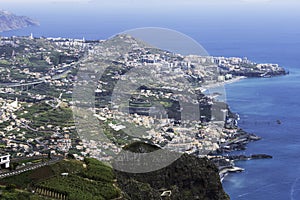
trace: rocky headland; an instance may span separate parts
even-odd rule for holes
[[[218,169],[208,158],[201,158],[191,155],[183,154],[180,158],[170,165],[162,169],[153,172],[138,174],[140,173],[130,173],[115,171],[119,186],[125,194],[126,199],[142,200],[146,199],[153,200],[161,199],[178,200],[203,199],[218,200],[220,199],[225,200],[230,198],[224,191],[218,175]],[[150,151],[154,151],[158,148],[152,145],[139,142],[132,144],[125,148],[129,151],[137,153],[145,153]]]
[[[30,26],[34,26],[39,25],[39,22],[35,20],[25,16],[18,16],[14,14],[7,11],[0,10],[0,32],[15,30],[23,28]]]

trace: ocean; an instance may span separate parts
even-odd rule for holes
[[[7,32],[0,34],[5,36],[34,34],[34,36],[81,38],[92,39],[105,39],[115,34],[129,29],[149,26],[169,28],[185,33],[201,43],[210,54],[216,56],[229,56],[247,57],[251,60],[260,63],[277,63],[289,70],[290,74],[286,76],[267,78],[257,78],[245,79],[226,86],[227,102],[232,110],[240,115],[239,126],[245,130],[262,137],[261,141],[249,144],[247,150],[239,152],[237,154],[254,154],[263,153],[272,155],[274,159],[237,162],[236,165],[246,169],[241,173],[228,175],[223,182],[223,186],[232,199],[258,200],[262,199],[267,200],[300,199],[300,102],[300,28],[294,24],[292,15],[288,15],[284,18],[274,14],[270,17],[258,20],[264,13],[260,12],[252,18],[247,17],[236,19],[234,15],[218,15],[204,18],[208,13],[185,12],[185,14],[179,12],[171,17],[160,12],[150,18],[146,11],[144,18],[140,18],[133,14],[101,10],[94,8],[86,14],[75,14],[80,10],[80,6],[71,6],[70,10],[59,8],[55,5],[46,8],[37,6],[30,9],[28,5],[25,9],[8,4],[5,8],[17,13],[31,16],[41,21],[41,27],[31,27],[20,30]],[[277,124],[277,120],[281,120],[281,124]],[[298,14],[294,19],[299,19]]]
[[[250,154],[263,153],[272,155],[274,159],[266,160],[238,161],[236,165],[245,169],[244,173],[232,174],[225,178],[223,184],[225,189],[233,199],[300,199],[300,164],[299,160],[300,142],[300,118],[299,114],[300,108],[299,102],[300,76],[300,71],[292,68],[290,75],[282,77],[255,79],[246,79],[226,86],[227,96],[227,101],[233,111],[239,113],[240,117],[239,125],[246,131],[256,134],[264,138],[260,141],[249,144],[247,150],[239,153],[248,155]],[[277,120],[281,120],[281,124],[277,124]]]

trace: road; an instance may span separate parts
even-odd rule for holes
[[[53,164],[62,160],[63,158],[64,157],[60,157],[56,156],[57,157],[53,157],[50,161],[36,164],[25,167],[21,169],[15,170],[8,172],[0,174],[0,179],[8,177],[17,175],[27,171],[33,170],[41,167]]]

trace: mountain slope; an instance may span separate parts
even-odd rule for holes
[[[17,16],[7,11],[4,11],[0,10],[0,32],[14,30],[24,28],[30,26],[39,25],[39,23],[37,21],[25,16]]]
[[[155,171],[141,174],[137,173],[135,174],[117,171],[115,170],[118,184],[127,197],[127,199],[136,200],[145,200],[143,199],[152,200],[160,199],[177,200],[226,200],[230,198],[223,189],[220,180],[217,167],[206,158],[199,158],[191,155],[183,154],[180,158],[170,165],[165,168]],[[155,151],[158,148],[149,144],[145,144],[138,142],[130,145],[125,148],[126,150],[137,153],[142,153]]]

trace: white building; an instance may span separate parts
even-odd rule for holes
[[[10,164],[10,155],[3,155],[1,156],[0,157],[0,162],[1,168],[9,168]]]

